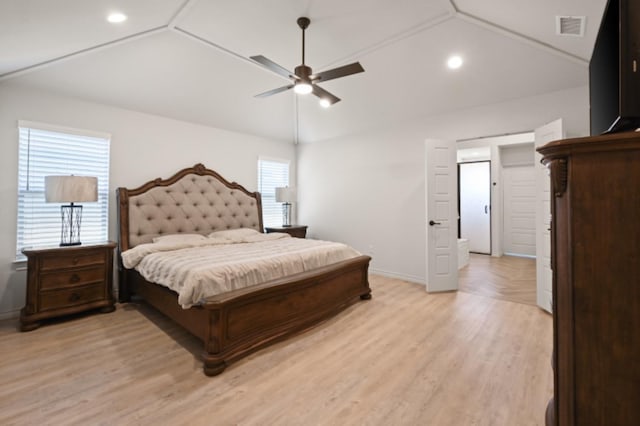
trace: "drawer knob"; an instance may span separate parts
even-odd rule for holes
[[[76,283],[80,281],[80,276],[74,273],[71,277],[70,276],[69,282],[73,284],[74,283]]]
[[[75,257],[74,257],[72,261],[72,262],[75,266],[79,261],[79,258]]]
[[[78,301],[81,297],[82,296],[78,293],[75,292],[70,295],[69,300],[70,302],[74,302]]]

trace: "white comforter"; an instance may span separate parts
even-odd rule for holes
[[[200,241],[143,244],[122,253],[123,263],[126,268],[135,268],[146,280],[166,286],[179,294],[178,302],[185,309],[200,303],[207,297],[242,288],[349,259],[361,254],[345,244],[318,240],[291,238],[288,234],[273,233],[233,238],[210,238]]]

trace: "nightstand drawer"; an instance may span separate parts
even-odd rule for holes
[[[105,263],[106,259],[104,250],[96,250],[87,252],[70,255],[61,255],[57,253],[55,255],[47,256],[42,256],[40,260],[41,263],[40,268],[41,271],[52,270],[58,270],[61,268],[79,267],[93,265],[101,265]]]
[[[292,237],[299,238],[305,238],[306,236],[306,228],[295,228],[297,229],[292,229],[289,231],[288,232]]]
[[[48,273],[43,273],[40,277],[40,287],[42,290],[57,289],[87,285],[92,283],[104,281],[105,277],[105,272],[104,265],[92,268],[80,269]]]
[[[43,311],[81,305],[92,302],[102,300],[106,297],[105,292],[105,288],[102,282],[94,285],[61,290],[50,291],[41,293],[39,297],[39,302],[40,310]]]
[[[268,233],[276,232],[281,233],[286,233],[292,236],[298,238],[306,238],[306,232],[308,227],[305,225],[292,225],[285,227],[265,227],[265,232]]]

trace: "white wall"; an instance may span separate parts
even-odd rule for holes
[[[298,186],[299,190],[298,223],[309,225],[309,233],[312,237],[342,241],[373,257],[372,272],[403,278],[410,281],[425,283],[425,217],[424,142],[427,138],[458,140],[493,135],[530,131],[539,126],[558,118],[563,118],[568,137],[589,135],[588,92],[587,86],[529,98],[453,112],[453,113],[407,120],[404,124],[317,143],[298,146]]]
[[[203,126],[59,96],[5,83],[0,83],[0,144],[2,151],[0,158],[0,199],[2,203],[0,216],[0,318],[15,316],[25,301],[25,279],[24,264],[15,264],[17,179],[18,138],[17,121],[20,119],[111,133],[110,204],[110,239],[117,240],[115,190],[118,186],[134,187],[156,177],[168,177],[178,170],[199,163],[217,171],[228,180],[238,182],[254,192],[257,187],[257,159],[259,155],[289,159],[292,165],[291,176],[295,182],[295,145]]]

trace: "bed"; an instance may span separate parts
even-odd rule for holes
[[[204,348],[202,356],[204,373],[209,376],[220,374],[231,363],[261,348],[307,329],[333,316],[358,301],[372,298],[367,276],[370,256],[360,255],[344,260],[204,298],[196,305],[185,310],[178,302],[178,292],[147,280],[135,269],[125,268],[122,259],[122,253],[166,235],[199,234],[206,236],[219,231],[247,229],[263,232],[261,195],[257,192],[250,192],[235,182],[231,183],[214,171],[200,164],[184,169],[167,179],[158,178],[133,189],[117,188],[119,239],[118,243],[119,299],[121,303],[130,302],[132,298],[141,299],[176,322],[203,342]]]

